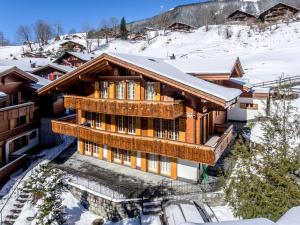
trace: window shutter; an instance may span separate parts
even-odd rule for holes
[[[155,95],[154,100],[156,101],[160,101],[160,82],[155,82],[154,85],[154,89]]]
[[[140,117],[136,117],[136,135],[141,135],[141,118]]]
[[[186,124],[186,119],[184,118],[179,118],[179,141],[181,141],[185,142],[185,138]]]
[[[109,99],[115,99],[115,83],[113,82],[109,82]]]
[[[140,89],[140,82],[139,81],[135,81],[134,86],[135,97],[134,95],[135,99],[136,100],[140,100],[140,92],[141,94]]]

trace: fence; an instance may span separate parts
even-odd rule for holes
[[[293,76],[279,79],[265,82],[257,83],[252,86],[254,87],[274,87],[281,83],[281,85],[295,85],[300,84],[300,75],[296,76]]]

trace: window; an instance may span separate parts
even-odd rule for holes
[[[93,147],[93,154],[94,154],[98,155],[99,153],[99,148],[98,144],[95,144],[94,142]]]
[[[91,143],[89,141],[85,141],[85,151],[90,154],[91,152],[90,145]]]
[[[117,82],[117,97],[116,95],[117,99],[124,99],[124,83],[122,81],[118,81],[120,82]]]
[[[164,138],[163,125],[163,120],[161,119],[155,119],[155,137],[160,138]]]
[[[161,173],[164,174],[168,174],[168,176],[171,172],[170,158],[169,157],[161,156],[160,160],[161,166]]]
[[[89,112],[86,112],[86,121],[91,128],[93,125],[93,113]]]
[[[108,81],[105,81],[101,82],[101,98],[106,99],[108,98]]]
[[[146,82],[146,100],[154,100],[155,94],[154,86],[154,82]]]
[[[129,117],[128,118],[128,133],[131,134],[135,134],[136,118],[131,116]]]
[[[114,161],[116,161],[120,162],[121,161],[122,153],[121,155],[121,150],[119,149],[114,149]]]
[[[124,164],[129,164],[130,166],[131,162],[131,152],[126,150],[124,150]]]
[[[127,85],[127,99],[132,100],[134,100],[135,95],[134,88],[134,81],[129,81]]]
[[[240,103],[240,108],[243,109],[247,109],[258,110],[258,104],[248,103]]]
[[[148,168],[149,170],[157,172],[158,168],[158,162],[157,157],[158,159],[157,155],[151,154],[149,154],[148,159]]]
[[[118,116],[117,119],[117,124],[118,132],[124,133],[125,132],[124,123],[124,117],[122,116]]]
[[[101,114],[100,113],[96,113],[95,118],[95,124],[96,128],[101,129]]]
[[[10,105],[14,105],[18,104],[18,93],[11,93],[10,96]]]
[[[168,123],[168,138],[171,140],[178,140],[179,138],[179,120],[177,119],[175,120],[169,120]]]

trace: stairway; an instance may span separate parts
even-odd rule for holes
[[[23,187],[19,187],[20,194],[18,196],[16,200],[16,203],[13,204],[13,209],[11,209],[9,214],[5,217],[3,225],[13,225],[16,221],[21,213],[24,206],[26,202],[31,201],[31,188],[25,183]]]
[[[153,198],[151,199],[143,199],[142,204],[142,213],[145,215],[161,215],[162,213],[162,199],[160,198]]]

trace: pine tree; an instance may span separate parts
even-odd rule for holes
[[[128,36],[128,31],[126,26],[126,22],[124,17],[122,17],[120,24],[120,35],[121,39],[122,39],[126,40]]]
[[[279,84],[278,88],[274,91],[278,95],[273,95],[272,100],[272,105],[268,117],[260,122],[262,133],[261,142],[254,147],[247,141],[241,138],[237,141],[232,153],[231,160],[234,164],[225,189],[226,200],[233,209],[236,216],[244,218],[264,217],[275,221],[283,215],[286,211],[294,206],[300,205],[300,183],[299,178],[300,158],[300,117],[296,110],[292,105],[290,99],[291,93],[291,89],[283,86]]]

